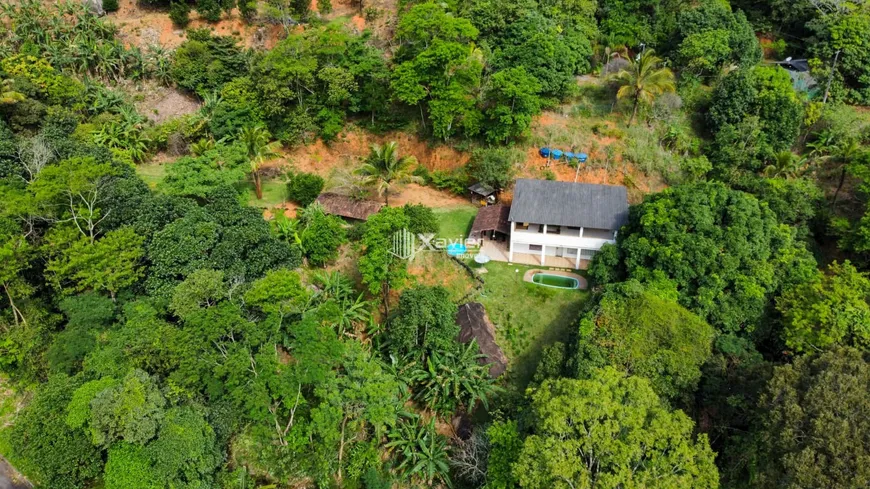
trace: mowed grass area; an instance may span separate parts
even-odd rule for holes
[[[262,186],[263,196],[262,200],[257,200],[253,182],[247,181],[240,183],[242,187],[248,205],[259,208],[271,208],[287,202],[287,182],[283,179],[262,179]]]
[[[166,174],[166,164],[157,163],[138,164],[135,169],[137,173],[148,186],[153,189],[156,188],[157,184],[163,179]]]
[[[458,206],[433,209],[439,221],[439,231],[436,237],[454,240],[467,237],[470,231],[479,207],[472,205],[466,205],[464,206]]]
[[[287,202],[286,180],[282,178],[276,179],[263,179],[263,200],[257,200],[253,183],[249,180],[244,180],[238,184],[242,191],[248,204],[253,207],[262,208],[270,208]],[[136,172],[149,187],[153,189],[162,181],[166,174],[166,164],[151,163],[136,165]]]
[[[408,285],[417,284],[431,286],[442,286],[448,290],[453,301],[461,301],[473,292],[476,282],[467,270],[443,252],[426,251],[418,253],[409,264],[408,270],[412,278],[408,281]]]
[[[484,266],[488,272],[481,275],[485,283],[482,292],[475,298],[484,305],[491,320],[495,325],[499,344],[510,360],[511,370],[509,381],[522,391],[532,378],[544,347],[558,341],[565,341],[576,324],[581,307],[591,294],[587,291],[555,289],[522,281],[526,271],[536,267],[513,265],[501,262],[490,262]]]

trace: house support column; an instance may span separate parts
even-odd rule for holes
[[[515,222],[511,221],[511,232],[509,238],[509,254],[508,258],[509,258],[508,262],[513,262],[513,242],[515,227]]]
[[[580,259],[581,253],[581,249],[578,248],[577,250],[577,254],[575,266],[575,270],[579,270]]]
[[[545,263],[545,257],[546,245],[541,244],[541,265],[543,266]],[[547,224],[543,224],[543,234],[546,235],[547,233]]]

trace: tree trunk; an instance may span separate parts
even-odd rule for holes
[[[19,324],[19,317],[22,324],[27,324],[26,318],[17,307],[14,301],[7,285],[4,282],[3,287],[6,294],[11,308],[13,312],[13,316],[16,326],[20,325]]]
[[[262,194],[261,180],[260,176],[259,171],[252,172],[254,181],[255,189],[256,196],[258,200],[262,200],[263,195]]]
[[[628,127],[631,127],[633,122],[636,117],[638,109],[639,103],[639,101],[636,97],[635,99],[632,114],[628,122]]]
[[[832,209],[836,203],[839,194],[844,184],[845,179],[847,171],[846,165],[843,165],[840,176],[838,185],[832,199],[831,204]]]
[[[343,419],[341,426],[341,435],[339,451],[338,456],[338,469],[337,478],[340,488],[343,476],[342,475],[342,464],[345,442],[345,431],[347,419],[347,415]]]
[[[382,286],[382,290],[384,305],[385,316],[385,320],[389,318],[390,311],[389,306],[389,286],[386,281]]]

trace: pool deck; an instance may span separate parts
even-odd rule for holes
[[[536,269],[532,269],[525,272],[522,279],[526,282],[535,283],[533,280],[533,276],[538,273],[542,273],[551,275],[567,277],[573,278],[577,280],[579,284],[577,289],[584,290],[588,288],[588,283],[586,279],[580,275],[570,272],[555,270]]]

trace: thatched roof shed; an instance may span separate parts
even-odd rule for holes
[[[490,321],[482,304],[475,302],[460,305],[457,316],[457,323],[460,327],[459,341],[466,344],[475,338],[481,353],[486,357],[481,360],[481,364],[490,364],[490,376],[494,378],[501,376],[507,370],[508,359],[495,341],[495,327]]]
[[[384,204],[377,202],[366,200],[357,200],[345,195],[330,193],[321,193],[316,200],[323,207],[326,213],[336,215],[341,217],[359,220],[367,220],[369,216],[380,211]]]

